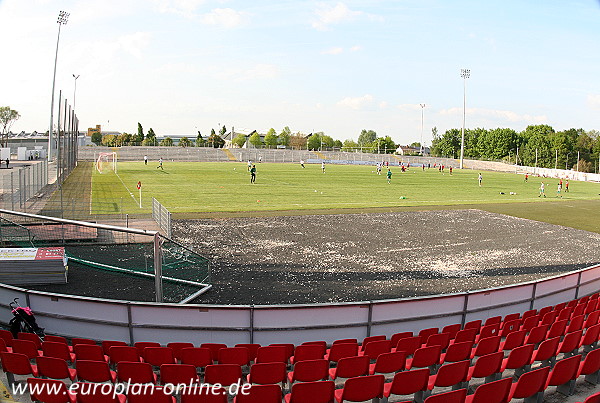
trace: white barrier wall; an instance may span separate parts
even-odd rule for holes
[[[481,319],[548,306],[598,292],[600,288],[600,265],[537,281],[494,289],[420,298],[333,304],[262,306],[184,305],[128,302],[53,294],[27,290],[0,284],[0,316],[6,325],[12,315],[7,304],[17,297],[22,305],[29,305],[36,315],[37,321],[48,333],[74,337],[84,337],[99,340],[122,340],[132,344],[137,341],[156,341],[164,344],[174,341],[188,341],[198,345],[204,342],[219,342],[231,345],[239,343],[299,343],[312,340],[325,340],[329,342],[343,338],[362,339],[366,336],[380,334],[389,335],[403,331],[412,331]]]

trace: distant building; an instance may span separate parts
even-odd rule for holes
[[[421,155],[421,153],[424,155],[429,155],[430,151],[429,147],[423,147],[422,149],[417,147],[405,146],[403,146],[399,145],[396,151],[396,154],[403,155]]]
[[[101,129],[101,125],[96,125],[96,127],[94,128],[88,128],[87,132],[87,136],[91,137],[93,134],[98,133],[102,133]]]

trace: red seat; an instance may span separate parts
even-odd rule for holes
[[[253,385],[248,389],[245,390],[246,393],[238,393],[233,400],[234,403],[281,403],[282,397],[282,391],[280,385],[267,384],[269,385]]]
[[[150,364],[155,367],[159,367],[164,364],[173,364],[177,363],[174,356],[172,348],[167,347],[145,347],[143,351],[143,355],[144,361]]]
[[[539,315],[534,315],[523,319],[523,322],[521,326],[521,330],[524,330],[528,332],[533,328],[539,325]]]
[[[327,380],[329,376],[329,361],[322,359],[316,360],[308,360],[297,362],[294,366],[293,371],[290,371],[287,375],[290,385],[297,381],[302,382],[311,382],[323,380]]]
[[[511,332],[501,344],[499,350],[505,351],[509,351],[515,348],[523,345],[527,334],[526,330],[516,330],[518,331]]]
[[[223,348],[218,351],[218,364],[235,364],[243,366],[248,366],[250,362],[249,352],[246,347],[226,347],[228,348]]]
[[[421,347],[421,338],[418,336],[412,336],[410,337],[406,337],[398,340],[396,347],[394,351],[401,351],[405,353],[407,357],[413,355],[417,349]]]
[[[70,392],[63,381],[57,380],[33,378],[28,378],[27,382],[29,389],[31,400],[35,402],[38,401],[46,403],[76,403],[76,395]]]
[[[597,392],[587,397],[583,403],[600,403],[600,392]]]
[[[294,355],[290,358],[290,362],[293,364],[299,361],[308,360],[313,360],[322,359],[325,354],[326,348],[324,345],[312,344],[304,344],[296,347]]]
[[[20,339],[13,339],[12,346],[12,352],[26,355],[30,359],[34,359],[37,357],[42,355],[38,349],[33,341]]]
[[[76,345],[83,344],[96,345],[96,342],[93,340],[85,338],[72,338],[71,340],[71,344],[73,347],[73,349]]]
[[[111,347],[116,346],[128,346],[127,343],[121,341],[105,340],[101,342],[101,344],[104,355],[110,356],[109,355],[109,351]]]
[[[465,403],[507,403],[512,383],[512,378],[505,378],[499,380],[483,384],[477,387],[474,393],[466,397]]]
[[[487,318],[483,324],[483,326],[493,325],[497,324],[501,324],[502,320],[502,316],[494,316],[494,317]]]
[[[334,393],[335,398],[338,403],[346,402],[361,402],[367,400],[381,398],[383,397],[383,389],[385,378],[383,375],[368,375],[346,379],[343,389],[337,389]]]
[[[83,344],[78,344],[74,346],[74,351],[76,360],[80,360],[103,361],[108,362],[108,356],[104,355],[102,347],[97,345]]]
[[[558,353],[563,353],[565,357],[567,357],[576,354],[581,344],[583,331],[582,329],[566,334],[563,339],[559,344]]]
[[[250,372],[247,377],[248,383],[264,385],[269,384],[280,384],[285,385],[287,377],[286,364],[279,362],[271,362],[267,363],[259,363],[255,364],[250,367]]]
[[[529,370],[535,347],[533,344],[526,344],[526,345],[513,349],[509,354],[507,358],[504,359],[499,373],[503,373],[507,369],[515,369],[515,376],[519,376],[525,371]]]
[[[160,382],[164,385],[168,384],[177,385],[188,385],[198,383],[200,382],[195,366],[187,364],[164,364],[160,366]]]
[[[401,352],[392,352],[384,353],[378,356],[375,363],[369,365],[369,374],[373,375],[377,373],[382,374],[394,373],[400,371],[404,370],[406,365],[406,357],[405,353],[400,351]]]
[[[250,361],[255,361],[258,348],[262,347],[261,346],[260,344],[254,343],[239,343],[241,344],[236,344],[235,347],[243,347],[247,348],[249,356]]]
[[[500,375],[504,356],[502,351],[497,351],[499,352],[492,353],[479,357],[473,366],[469,368],[469,372],[468,379],[477,378],[485,378],[485,382],[492,382],[499,378],[499,373]]]
[[[130,362],[124,361],[117,364],[117,377],[119,382],[128,383],[126,382],[141,384],[151,383],[156,384],[156,377],[150,364],[143,362]]]
[[[122,361],[133,362],[141,362],[141,358],[138,351],[135,347],[125,346],[120,346],[110,346],[109,353],[109,361],[111,365],[115,365]]]
[[[68,362],[74,362],[76,357],[74,353],[71,352],[68,345],[63,343],[58,342],[44,341],[42,344],[42,351],[44,356],[46,356],[63,359]]]
[[[36,362],[38,370],[39,376],[54,379],[69,379],[72,381],[76,379],[77,373],[75,369],[69,368],[66,361],[60,358],[59,358],[41,356],[36,358]]]
[[[37,334],[33,333],[23,332],[19,332],[17,336],[17,339],[22,340],[28,340],[34,343],[37,349],[40,350],[42,349],[42,343],[43,341]]]
[[[578,375],[579,366],[581,361],[581,355],[576,355],[557,361],[549,376],[545,385],[544,390],[551,386],[557,386],[557,391],[566,396],[571,396],[574,392],[576,379]]]
[[[447,325],[442,328],[441,333],[449,333],[451,339],[454,339],[456,335],[461,329],[461,325],[460,323],[456,323],[456,324]]]
[[[600,381],[600,349],[596,349],[589,352],[586,356],[583,362],[579,365],[578,376],[583,375],[585,376],[585,381],[592,384],[597,385]]]
[[[441,347],[442,351],[445,351],[448,347],[450,343],[451,338],[450,337],[450,333],[438,333],[432,335],[427,339],[426,346],[429,346],[438,345]]]
[[[257,350],[256,363],[277,362],[282,362],[287,364],[288,360],[288,349],[284,346],[265,346],[261,347]]]
[[[197,368],[203,368],[209,365],[213,362],[210,350],[208,348],[192,347],[190,348],[184,348],[180,350],[181,360],[181,364],[189,364],[193,365]]]
[[[211,353],[211,358],[213,362],[217,361],[218,357],[218,351],[222,348],[226,348],[227,346],[226,344],[220,343],[201,343],[200,347],[209,349]]]
[[[467,389],[459,389],[451,391],[437,394],[429,396],[425,399],[425,403],[464,403],[467,393]]]
[[[418,368],[436,368],[438,364],[439,366],[441,354],[441,346],[431,346],[419,348],[415,352],[413,358],[407,359],[406,366],[407,369]]]
[[[524,399],[532,397],[536,401],[541,401],[545,384],[550,370],[550,367],[544,367],[525,373],[519,378],[517,382],[512,384],[508,400],[515,399]]]
[[[325,360],[326,359],[331,362],[338,362],[342,358],[350,357],[358,355],[358,343],[341,343],[339,344],[334,344],[329,351],[325,356]]]
[[[364,338],[361,344],[359,352],[360,351],[364,351],[366,346],[371,342],[376,341],[381,341],[386,340],[386,336],[384,335],[378,335],[374,336],[369,336]]]
[[[371,360],[376,360],[379,355],[381,354],[390,352],[391,348],[391,340],[377,340],[369,342],[359,354],[366,356]]]
[[[0,355],[3,370],[6,374],[9,384],[15,384],[14,375],[32,375],[36,378],[38,375],[37,366],[31,364],[29,359],[26,355],[18,353],[1,352]]]
[[[291,393],[285,395],[284,399],[285,403],[332,403],[334,398],[335,384],[333,381],[318,381],[316,382],[295,383],[291,388]]]
[[[208,385],[198,385],[200,386],[195,386],[184,388],[181,392],[180,396],[181,400],[181,403],[228,403],[228,395],[226,390],[222,389],[213,389],[213,387]]]
[[[528,335],[525,341],[525,344],[532,344],[537,345],[541,343],[542,341],[546,339],[546,335],[548,330],[549,325],[543,324],[545,325],[541,325],[537,326],[530,330]]]
[[[367,356],[356,356],[354,357],[348,357],[340,359],[336,367],[329,369],[329,374],[331,379],[334,380],[338,378],[351,378],[369,374],[369,365],[370,361]]]
[[[478,333],[478,329],[474,328],[465,328],[457,333],[455,338],[454,339],[453,343],[466,342],[470,342],[474,343],[476,339]]]
[[[410,337],[412,337],[414,336],[412,332],[399,332],[401,333],[396,333],[392,335],[390,339],[392,347],[395,348],[397,345],[399,340]]]
[[[513,332],[520,330],[521,325],[522,321],[521,319],[513,319],[515,320],[506,321],[503,323],[500,331],[500,336],[502,337],[506,337]]]
[[[486,338],[500,335],[500,323],[496,323],[494,324],[486,325],[482,327],[478,335],[477,336],[476,341],[478,344],[480,340]]]
[[[286,352],[285,354],[286,356],[286,363],[288,362],[290,358],[294,355],[295,347],[295,345],[290,343],[273,343],[268,346],[273,346],[278,347],[276,346],[284,347]]]
[[[521,314],[519,313],[512,313],[506,315],[503,320],[503,326],[508,322],[521,318]]]
[[[144,355],[144,349],[147,347],[161,347],[160,343],[156,342],[135,342],[134,345],[138,350],[140,356],[143,357]]]
[[[446,364],[441,366],[436,374],[430,376],[428,383],[428,388],[430,391],[437,387],[450,387],[454,390],[468,387],[468,376],[470,361],[468,360]]]
[[[176,398],[166,393],[166,390],[161,387],[153,387],[151,388],[138,388],[139,393],[133,393],[133,391],[129,392],[127,396],[127,403],[146,403],[150,402],[155,403],[176,403]]]
[[[81,382],[76,383],[76,398],[78,403],[126,403],[126,396],[120,393],[111,385],[106,386],[103,384]]]
[[[181,350],[184,348],[192,348],[194,347],[193,343],[189,342],[172,342],[167,344],[167,347],[171,348],[173,350],[173,354],[176,360],[181,360]]]
[[[235,383],[239,382],[242,378],[242,373],[241,366],[233,364],[220,364],[216,365],[210,365],[206,366],[205,373],[205,377],[204,382],[211,384],[219,384],[224,386],[228,386]]]
[[[500,351],[500,347],[501,337],[499,336],[492,336],[480,339],[476,346],[472,349],[471,358],[477,357],[493,353],[494,352]]]
[[[56,342],[64,344],[68,346],[71,353],[73,350],[72,346],[69,346],[69,344],[66,338],[61,336],[51,335],[45,335],[44,337],[44,341],[51,342]]]
[[[583,329],[584,321],[585,321],[585,317],[584,315],[580,315],[574,317],[570,320],[566,330],[565,329],[565,334],[571,333],[575,331]]]
[[[441,363],[450,362],[456,362],[465,360],[470,359],[473,343],[469,341],[465,342],[461,342],[455,343],[450,344],[446,352],[441,354]]]
[[[0,338],[0,352],[12,352],[12,348],[7,346],[4,340],[5,339]]]
[[[553,309],[553,307],[551,306],[548,306],[541,308],[538,313],[542,319],[544,316],[544,315],[552,311]]]
[[[7,347],[11,347],[12,345],[13,336],[11,332],[7,330],[1,329],[0,330],[0,338],[3,339]]]
[[[391,383],[386,383],[384,386],[384,395],[387,399],[392,395],[405,395],[414,394],[413,400],[418,401],[423,401],[424,393],[428,389],[429,374],[429,370],[426,368],[406,371],[396,373]]]
[[[530,364],[540,361],[542,365],[548,365],[553,366],[555,361],[560,341],[560,337],[559,336],[546,340],[541,343],[536,351],[535,351]]]
[[[78,360],[76,362],[77,378],[79,381],[98,382],[116,382],[116,372],[111,370],[110,369],[108,363],[104,361]]]
[[[563,336],[565,333],[568,322],[568,320],[567,319],[563,319],[555,322],[552,324],[548,332],[546,337],[549,339],[551,338]]]
[[[478,334],[482,324],[482,320],[474,320],[468,322],[464,325],[463,330],[466,329],[475,329]]]
[[[581,346],[583,346],[583,351],[588,352],[596,348],[597,348],[597,343],[600,336],[600,324],[596,324],[588,328],[585,333],[581,342]]]
[[[420,337],[422,346],[424,344],[425,344],[430,336],[439,333],[439,328],[435,327],[431,327],[433,328],[428,328],[420,330],[418,334],[418,337]]]

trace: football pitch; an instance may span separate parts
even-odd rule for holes
[[[555,223],[570,219],[571,225],[583,229],[594,230],[598,223],[590,226],[589,214],[598,208],[600,184],[570,181],[569,192],[564,189],[557,198],[558,179],[530,176],[526,183],[522,174],[482,171],[482,187],[478,183],[478,171],[457,169],[450,175],[447,168],[442,173],[436,168],[424,169],[412,167],[404,173],[398,166],[390,166],[392,177],[389,184],[386,177],[386,168],[378,175],[374,166],[347,165],[326,165],[324,174],[319,164],[306,164],[304,169],[299,164],[257,163],[256,183],[251,184],[247,164],[232,162],[165,162],[162,169],[157,168],[156,163],[130,162],[118,162],[118,175],[111,171],[101,174],[94,170],[91,176],[91,211],[99,201],[118,201],[129,210],[147,214],[151,209],[151,197],[155,198],[173,213],[176,218],[194,218],[211,214],[268,213],[280,214],[291,211],[305,214],[345,210],[356,211],[395,211],[399,209],[476,208]],[[546,198],[539,197],[542,180],[545,184]],[[142,207],[139,207],[140,193],[136,187],[141,181]]]

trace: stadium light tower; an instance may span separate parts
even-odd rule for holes
[[[423,155],[423,149],[424,151],[423,143],[423,139],[424,121],[424,109],[426,105],[424,103],[420,104],[420,105],[422,109],[422,118],[421,133],[420,150],[420,154]]]
[[[50,123],[49,127],[48,152],[48,161],[51,161],[52,147],[53,121],[54,101],[56,72],[59,43],[61,27],[62,25],[66,25],[70,14],[64,11],[60,11],[58,16],[57,23],[59,24],[57,42],[55,56],[54,68],[52,89],[51,104]]]
[[[75,105],[76,105],[75,101],[76,97],[76,82],[80,75],[77,75],[73,74],[74,80],[74,88],[73,105],[73,110],[75,110]]]
[[[463,90],[464,88],[463,95],[463,123],[461,135],[461,143],[460,164],[460,169],[464,168],[463,167],[464,153],[464,145],[465,139],[464,141],[466,110],[466,81],[470,76],[470,69],[461,69],[460,75],[463,79],[463,85],[464,83]]]

